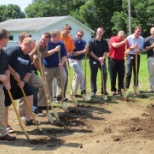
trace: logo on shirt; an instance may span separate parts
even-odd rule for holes
[[[30,64],[29,63],[29,61],[21,58],[22,57],[18,57],[19,64],[20,63],[26,65]]]

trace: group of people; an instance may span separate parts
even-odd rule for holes
[[[74,39],[70,34],[72,28],[69,24],[65,24],[62,29],[62,31],[54,30],[50,33],[47,32],[43,34],[38,42],[37,42],[26,33],[24,32],[19,35],[19,44],[13,47],[9,47],[4,50],[3,47],[7,46],[9,35],[8,31],[4,29],[0,29],[0,140],[14,140],[17,138],[7,134],[14,131],[10,126],[8,120],[8,108],[12,103],[8,93],[10,91],[14,100],[19,99],[19,114],[26,125],[33,125],[34,122],[28,107],[24,100],[23,90],[25,93],[31,109],[35,113],[39,113],[47,109],[47,101],[44,89],[44,80],[37,74],[43,67],[43,75],[48,86],[48,89],[51,93],[51,100],[52,102],[55,96],[58,101],[63,99],[67,102],[66,90],[67,92],[68,74],[68,64],[73,69],[74,75],[71,92],[71,96],[77,96],[78,92],[78,88],[80,85],[81,96],[86,93],[84,74],[82,68],[82,60],[88,53],[89,57],[89,63],[91,74],[91,97],[95,97],[97,90],[97,85],[96,81],[98,68],[102,71],[103,80],[102,81],[101,94],[108,95],[106,84],[107,82],[107,70],[109,71],[111,83],[111,91],[112,95],[122,94],[120,90],[124,88],[125,62],[127,66],[126,75],[126,87],[129,88],[133,69],[134,73],[134,86],[138,86],[138,76],[140,61],[140,53],[145,49],[148,54],[148,64],[150,87],[151,92],[153,92],[154,82],[154,72],[153,68],[154,60],[154,27],[152,27],[150,31],[151,35],[144,40],[140,35],[142,30],[141,26],[136,26],[133,34],[128,36],[127,39],[124,31],[120,30],[117,35],[110,38],[109,42],[103,39],[104,29],[101,27],[97,28],[96,35],[93,39],[90,40],[88,46],[85,40],[83,40],[84,33],[82,30],[78,30]],[[52,85],[55,78],[57,82],[56,93],[52,91]],[[116,87],[116,79],[118,75],[118,87]],[[108,69],[106,65],[106,58],[108,58]]]

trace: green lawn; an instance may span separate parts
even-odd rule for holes
[[[148,77],[149,77],[148,73],[147,64],[147,54],[141,54],[140,68],[139,73],[139,84],[140,90],[144,90],[145,92],[145,90],[149,91],[149,82]],[[87,60],[87,68],[86,66],[87,74],[87,90],[89,93],[91,89],[90,86],[90,75],[89,60]],[[97,94],[100,94],[101,84],[101,73],[99,69],[97,76]],[[110,78],[109,73],[108,71],[107,86],[107,91],[110,92]],[[130,92],[133,91],[133,85],[131,80],[131,85],[129,90]],[[73,79],[73,71],[74,70],[70,69],[71,75]],[[84,59],[82,63],[83,69],[84,71]],[[69,89],[70,86],[70,81],[69,79],[68,88],[69,90],[70,88]],[[106,62],[108,65],[108,60]],[[69,94],[70,90],[68,92]]]

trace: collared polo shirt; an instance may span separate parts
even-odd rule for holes
[[[74,48],[73,52],[78,52],[83,50],[84,48],[85,50],[86,41],[85,40],[81,40],[80,42],[75,38],[74,37],[75,50]],[[74,59],[81,60],[83,58],[84,54],[80,54],[82,55],[74,56],[70,55],[69,58]]]
[[[144,48],[144,40],[142,36],[140,36],[137,38],[134,37],[134,34],[133,34],[131,35],[130,35],[127,37],[130,47],[136,44],[138,44],[138,48],[136,49],[141,50]],[[130,54],[135,54],[135,49],[134,49],[130,51]]]
[[[100,41],[95,38],[91,40],[90,39],[89,46],[89,52],[93,52],[97,57],[102,57],[104,54],[104,52],[109,52],[108,42],[104,39],[101,39]],[[97,61],[92,57],[90,56],[90,61]]]
[[[154,38],[151,36],[150,36],[146,38],[144,44],[144,48],[148,47],[146,46],[151,46],[154,42]],[[154,55],[154,48],[147,51],[147,56],[149,57],[153,57]]]
[[[70,35],[66,37],[63,37],[61,33],[60,36],[60,40],[62,40],[65,45],[66,51],[68,54],[71,50],[72,52],[75,48],[74,42],[72,37]]]
[[[109,57],[115,60],[123,60],[124,59],[125,45],[125,44],[122,45],[117,48],[115,48],[111,45],[114,43],[119,43],[120,42],[118,36],[113,36],[115,37],[111,37],[110,41],[109,45],[110,43],[110,46]],[[129,43],[127,43],[127,50],[129,47]]]

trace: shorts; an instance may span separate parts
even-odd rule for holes
[[[19,99],[23,97],[23,94],[19,86],[17,85],[12,87],[11,87],[10,91],[14,100]],[[11,105],[12,103],[8,93],[6,89],[4,88],[5,99],[4,103],[6,107]],[[24,92],[25,92],[26,96],[30,96],[34,94],[33,93],[31,89],[31,88],[27,82],[23,88]]]

